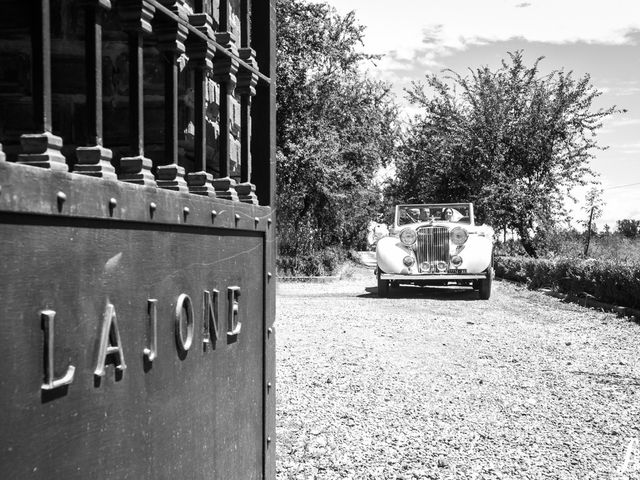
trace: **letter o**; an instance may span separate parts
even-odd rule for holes
[[[175,328],[176,342],[183,352],[187,352],[190,348],[193,342],[194,332],[194,318],[192,302],[190,298],[187,294],[181,294],[178,298],[176,305],[174,318],[175,322]],[[187,332],[186,339],[183,336],[184,315],[183,314],[186,310],[187,324],[186,328]]]

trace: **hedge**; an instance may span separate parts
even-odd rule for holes
[[[278,276],[326,276],[333,275],[341,264],[348,258],[348,252],[342,248],[334,247],[329,247],[323,250],[304,254],[297,256],[278,255],[276,262],[277,272]]]
[[[506,279],[527,283],[530,288],[550,287],[563,293],[572,294],[588,294],[603,302],[636,309],[640,307],[640,264],[624,264],[588,259],[536,259],[525,257],[498,256],[495,260],[495,270],[496,276]]]

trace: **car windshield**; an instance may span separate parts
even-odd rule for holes
[[[421,205],[399,205],[396,212],[396,224],[399,226],[421,222],[446,221],[455,223],[470,224],[471,220],[470,204],[425,204]]]

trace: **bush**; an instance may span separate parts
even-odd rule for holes
[[[334,247],[329,247],[323,250],[296,256],[282,255],[278,256],[276,262],[277,272],[279,276],[327,276],[334,275],[337,270],[348,257],[348,252],[342,248]]]
[[[602,301],[632,308],[640,308],[640,264],[619,264],[607,261],[568,259],[536,259],[524,257],[504,257],[496,257],[495,264],[496,275],[502,278],[527,283],[529,288],[550,287],[564,293],[580,294],[586,293]]]
[[[640,220],[625,219],[617,221],[617,230],[623,235],[628,238],[635,239],[640,233]]]
[[[522,256],[527,255],[519,240],[510,239],[505,242],[499,240],[495,242],[494,247],[494,251],[495,255],[500,256],[510,257],[515,256]]]

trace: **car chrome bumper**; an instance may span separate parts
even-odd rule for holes
[[[380,279],[387,280],[399,280],[403,281],[426,280],[479,280],[487,278],[485,274],[482,273],[478,274],[445,274],[447,273],[439,274],[415,274],[411,275],[403,274],[391,274],[381,273]]]

